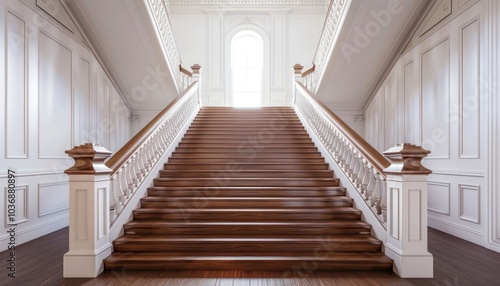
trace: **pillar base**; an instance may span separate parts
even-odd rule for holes
[[[94,278],[104,271],[104,265],[103,260],[107,257],[112,253],[111,243],[94,253],[73,252],[69,252],[64,255],[63,262],[63,278]]]
[[[433,256],[429,252],[418,254],[412,254],[404,255],[395,251],[386,245],[385,254],[389,257],[394,260],[393,271],[397,274],[402,278],[433,278]]]

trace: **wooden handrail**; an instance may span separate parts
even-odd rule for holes
[[[309,101],[315,104],[330,120],[337,128],[355,147],[363,156],[382,176],[386,177],[386,176],[383,170],[389,167],[391,164],[385,157],[374,148],[364,139],[351,128],[341,119],[324,104],[320,101],[300,82],[296,82],[297,87],[302,93],[308,97]]]
[[[198,86],[198,81],[196,81],[192,84],[185,90],[154,118],[119,150],[110,158],[106,161],[105,165],[109,168],[113,170],[110,176],[113,176],[118,170],[135,152],[147,139],[163,122],[167,118],[165,118],[169,111],[175,106],[184,102],[190,93],[195,90]]]
[[[182,65],[179,65],[180,72],[188,76],[188,77],[192,77],[193,73],[182,67]]]
[[[316,67],[314,63],[313,66],[309,69],[302,73],[302,77],[307,77],[307,76],[315,71],[315,67]]]

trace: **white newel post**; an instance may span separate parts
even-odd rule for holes
[[[76,277],[97,277],[104,269],[102,260],[111,254],[111,246],[109,234],[110,176],[112,170],[105,166],[104,161],[113,154],[105,148],[91,143],[86,143],[65,152],[75,160],[75,165],[64,172],[69,175],[70,191],[69,250],[64,256],[63,265],[63,276],[67,278]]]
[[[292,82],[293,91],[292,106],[296,105],[295,104],[296,97],[296,93],[295,82],[299,81],[297,82],[303,83],[302,78],[302,69],[305,67],[299,64],[295,64],[293,67],[294,71],[293,84]]]
[[[387,226],[386,255],[394,260],[394,270],[401,278],[433,278],[433,256],[428,251],[427,214],[427,176],[432,172],[421,165],[421,160],[431,152],[419,146],[408,144],[402,144],[391,148],[383,153],[393,164],[383,171],[387,174]]]
[[[201,74],[200,76],[201,71],[201,67],[199,64],[195,64],[191,66],[192,71],[191,84],[196,81],[198,81],[198,99],[201,107],[202,104],[201,95]]]

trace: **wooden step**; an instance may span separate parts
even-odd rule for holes
[[[243,178],[332,178],[334,173],[330,170],[313,170],[306,172],[299,170],[241,170],[237,169],[231,170],[160,170],[160,178],[214,178],[218,177]]]
[[[164,220],[144,220],[140,221],[136,220],[128,223],[124,225],[124,230],[126,234],[133,234],[144,235],[148,234],[157,235],[187,235],[212,236],[224,236],[237,234],[252,237],[258,235],[319,235],[342,234],[346,235],[351,234],[370,234],[371,226],[365,222],[348,220],[346,221],[322,221],[318,220],[293,222],[280,221],[270,222],[211,222],[197,221],[187,224],[184,222],[175,222]]]
[[[292,208],[307,208],[348,207],[352,207],[353,203],[353,199],[342,196],[332,197],[264,197],[260,198],[256,197],[205,197],[201,198],[183,197],[171,197],[149,196],[141,199],[141,208],[176,208],[180,207],[189,208],[197,208],[201,207],[208,208]]]
[[[122,252],[136,251],[139,252],[152,252],[156,251],[167,252],[173,251],[178,252],[210,252],[225,256],[231,253],[236,253],[240,255],[252,252],[261,252],[262,256],[266,251],[271,255],[276,254],[276,252],[289,253],[296,251],[314,253],[315,249],[322,247],[337,252],[350,252],[354,251],[365,252],[373,252],[380,251],[381,245],[381,241],[376,239],[369,235],[342,235],[295,237],[234,237],[210,238],[202,237],[184,237],[180,236],[172,237],[167,237],[159,235],[130,235],[126,234],[115,240],[113,244],[115,251]]]
[[[296,220],[312,220],[316,219],[321,220],[357,220],[361,219],[361,211],[350,207],[314,208],[290,208],[268,209],[257,208],[247,209],[231,209],[227,208],[223,209],[191,208],[186,208],[180,207],[175,209],[163,208],[140,208],[133,211],[133,218],[140,220],[176,220],[188,222],[192,220],[197,220],[236,221],[255,221]]]
[[[221,186],[209,187],[205,186],[201,187],[160,187],[156,186],[148,188],[148,196],[188,197],[202,198],[209,197],[281,197],[285,198],[290,197],[305,197],[328,196],[345,196],[346,190],[341,187],[309,187],[305,188],[301,187],[254,187],[219,187]]]
[[[249,158],[248,153],[238,152],[208,152],[202,153],[175,152],[170,158],[179,158],[202,159],[239,159],[243,158],[245,159]],[[289,152],[291,153],[283,152],[255,152],[255,156],[252,156],[252,160],[269,159],[295,159],[300,158],[307,159],[320,158],[324,162],[323,158],[319,152],[313,153],[309,153]]]
[[[197,162],[193,163],[181,162],[183,163],[167,163],[164,168],[167,170],[193,170],[191,169],[200,170],[236,170],[234,169],[243,170],[311,170],[328,170],[328,164],[324,163],[297,163],[293,164],[287,163],[251,163],[239,162],[231,161],[233,162],[211,163],[206,162],[202,163]]]
[[[339,179],[335,178],[306,178],[294,179],[292,180],[288,178],[232,178],[222,175],[215,178],[191,178],[188,180],[181,178],[158,178],[154,179],[154,186],[179,187],[202,186],[200,187],[217,186],[230,186],[243,187],[247,186],[254,187],[259,186],[270,187],[275,186],[306,187],[339,186]]]
[[[291,271],[294,269],[302,269],[303,265],[316,265],[315,269],[319,271],[324,270],[361,270],[365,271],[372,270],[383,270],[388,271],[392,270],[392,260],[382,253],[372,253],[344,252],[340,253],[324,251],[320,253],[322,259],[318,259],[312,253],[307,256],[201,256],[194,254],[187,256],[172,256],[167,252],[137,253],[132,252],[120,253],[114,253],[109,257],[105,259],[104,263],[107,270],[117,269],[130,270],[144,270],[149,271],[153,270],[170,271],[186,270],[195,271],[206,271],[215,270],[219,271],[228,270],[255,271],[263,270],[274,271]]]

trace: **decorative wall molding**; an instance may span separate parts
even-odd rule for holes
[[[480,224],[481,209],[480,198],[480,186],[478,185],[458,184],[459,198],[459,219],[477,224]]]
[[[428,181],[428,210],[443,215],[450,216],[451,212],[451,184],[448,182]]]
[[[261,6],[301,6],[308,5],[306,6],[314,5],[323,6],[327,0],[325,1],[310,0],[310,1],[305,0],[299,1],[267,1],[263,0],[261,1],[235,0],[231,1],[209,0],[191,1],[164,1],[170,6],[194,6],[203,5],[210,6],[214,5],[219,6],[252,6],[256,7]]]
[[[38,183],[38,218],[50,215],[56,213],[68,210],[69,208],[69,195],[68,190],[69,186],[69,182],[49,182],[45,183]]]
[[[29,213],[29,185],[24,184],[22,185],[18,185],[15,187],[16,193],[16,213],[15,222],[8,221],[8,216],[5,216],[4,227],[8,227],[8,223],[14,223],[19,224],[28,221]],[[5,194],[4,199],[7,205],[8,188],[6,186],[4,194]],[[8,209],[5,207],[6,211]]]

